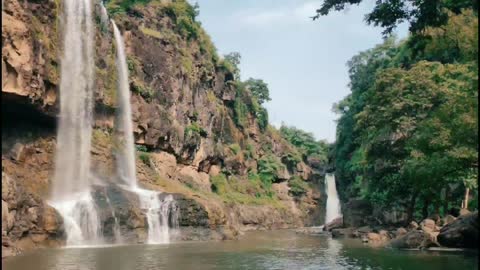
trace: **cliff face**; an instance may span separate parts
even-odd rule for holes
[[[323,223],[324,209],[323,182],[321,173],[298,158],[298,150],[281,137],[278,131],[267,125],[250,93],[239,87],[227,65],[218,56],[208,36],[189,12],[188,5],[182,1],[169,2],[153,1],[145,6],[130,7],[127,13],[111,14],[124,35],[129,68],[135,138],[138,150],[137,167],[139,182],[148,188],[176,194],[181,213],[181,239],[233,238],[242,230],[264,228],[282,228]],[[2,220],[7,225],[2,227],[2,248],[13,252],[52,242],[61,242],[64,238],[61,219],[46,202],[54,166],[56,123],[59,107],[59,61],[61,53],[61,0],[6,0],[4,4],[2,31],[2,186],[15,185],[16,196],[2,192]],[[110,25],[102,25],[98,4],[96,4],[96,69],[95,124],[92,154],[95,176],[108,182],[115,181],[113,155],[116,79],[115,52]],[[126,234],[134,232],[132,238],[140,242],[145,231],[145,218],[130,195],[117,192],[122,231]],[[101,211],[104,228],[111,225],[110,211]],[[97,191],[97,199],[102,197],[102,191]],[[116,192],[113,188],[106,192]]]

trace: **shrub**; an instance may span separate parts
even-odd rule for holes
[[[232,154],[236,155],[241,152],[241,148],[240,145],[236,144],[231,144],[229,147],[229,149],[234,153]]]
[[[213,175],[210,179],[211,183],[211,188],[213,192],[218,194],[221,195],[226,193],[227,189],[227,184],[228,184],[226,176],[222,173],[221,174],[214,176]]]
[[[197,122],[193,122],[192,124],[188,125],[185,129],[184,133],[185,137],[189,137],[189,136],[197,134],[201,136],[202,137],[206,138],[208,135],[207,131],[202,128]]]
[[[150,154],[145,152],[140,152],[139,157],[140,159],[145,165],[150,166]]]
[[[290,191],[289,192],[294,196],[300,196],[306,193],[309,187],[308,184],[299,177],[297,176],[293,176],[288,182],[288,186],[290,187]]]

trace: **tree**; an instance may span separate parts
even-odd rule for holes
[[[429,26],[436,27],[440,26],[446,23],[448,17],[447,10],[458,13],[463,9],[471,8],[478,12],[478,1],[474,0],[385,0],[383,1],[376,1],[376,5],[372,11],[366,15],[365,19],[368,24],[372,24],[376,26],[380,26],[384,28],[384,34],[389,34],[399,24],[405,21],[409,22],[411,32],[418,32]],[[347,5],[360,4],[363,0],[325,0],[319,9],[315,10],[317,14],[312,18],[315,20],[321,16],[328,15],[332,10],[339,11],[345,9]]]
[[[260,105],[267,101],[270,101],[271,99],[269,95],[269,91],[268,86],[263,80],[259,79],[257,79],[249,78],[245,83],[246,88],[252,93],[254,97],[256,97]]]
[[[241,61],[241,57],[240,53],[236,52],[231,52],[231,53],[224,55],[224,60],[227,64],[227,65],[231,66],[232,72],[234,75],[235,80],[240,80],[240,70],[239,66]]]

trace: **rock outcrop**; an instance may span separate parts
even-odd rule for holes
[[[443,246],[455,248],[474,248],[478,249],[478,236],[479,230],[478,215],[478,211],[474,211],[476,212],[460,216],[459,218],[444,226],[440,231],[438,238],[438,242]]]
[[[230,239],[236,237],[242,230],[284,228],[323,223],[325,199],[323,192],[323,162],[313,159],[291,161],[288,157],[299,156],[298,150],[281,136],[278,131],[266,124],[248,92],[243,92],[236,85],[233,74],[218,56],[207,34],[192,18],[190,30],[186,31],[183,24],[177,23],[176,12],[185,12],[185,1],[155,1],[157,4],[135,5],[128,13],[118,13],[113,16],[124,37],[130,76],[131,98],[137,156],[137,169],[140,186],[174,195],[180,212],[178,240],[201,239]],[[5,0],[2,15],[2,117],[2,162],[2,185],[10,191],[2,195],[2,247],[11,255],[34,246],[60,244],[65,240],[61,217],[46,203],[49,193],[54,165],[56,122],[59,110],[59,56],[61,52],[61,1],[42,0],[36,1]],[[113,211],[120,224],[120,230],[127,240],[140,243],[145,236],[145,216],[133,194],[112,185],[115,181],[115,166],[113,157],[116,78],[115,56],[110,28],[96,21],[95,58],[95,124],[92,139],[92,174],[107,183],[107,187],[95,187],[94,196],[100,213],[104,235],[107,239],[113,237],[114,223]],[[257,176],[263,165],[273,165],[272,188],[265,187]],[[225,176],[228,187],[228,194],[213,189],[213,176]],[[290,187],[293,179],[306,181],[300,192],[292,193]],[[15,194],[8,186],[16,183]],[[95,12],[99,12],[99,3],[95,2]]]

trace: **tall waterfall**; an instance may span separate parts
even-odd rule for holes
[[[169,217],[174,215],[171,211],[176,211],[175,202],[172,196],[167,196],[161,201],[158,192],[142,189],[137,185],[133,131],[133,126],[131,117],[131,113],[130,95],[128,79],[128,70],[123,39],[121,34],[114,21],[112,20],[117,51],[118,89],[117,98],[118,96],[117,121],[116,125],[117,133],[117,138],[119,138],[119,146],[116,155],[118,175],[123,183],[127,185],[128,189],[138,194],[141,206],[146,212],[148,227],[148,236],[147,243],[152,244],[156,244],[169,243]]]
[[[61,59],[60,104],[60,113],[58,127],[55,167],[51,205],[57,209],[64,219],[67,236],[67,245],[77,245],[92,244],[98,242],[100,233],[100,226],[97,214],[90,190],[91,183],[90,172],[90,158],[93,112],[94,58],[92,12],[91,0],[64,0],[63,55]]]
[[[327,224],[337,218],[342,216],[341,212],[341,208],[336,187],[335,178],[334,174],[326,174],[325,179],[325,185],[327,196],[326,216],[325,220],[325,224]]]

